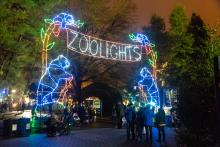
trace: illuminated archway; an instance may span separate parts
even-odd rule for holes
[[[62,30],[66,31],[67,43],[67,50],[73,51],[84,55],[91,56],[97,58],[127,62],[139,62],[142,58],[142,50],[145,49],[146,54],[150,56],[149,63],[152,68],[152,77],[151,75],[152,80],[156,81],[156,67],[157,53],[153,49],[155,45],[150,42],[147,36],[140,34],[130,34],[129,36],[131,40],[141,44],[129,44],[110,41],[87,35],[76,31],[76,29],[81,27],[85,24],[79,20],[75,20],[72,15],[65,13],[61,13],[52,19],[44,19],[45,23],[49,25],[46,29],[42,28],[41,30],[42,50],[42,76],[38,88],[37,93],[37,97],[38,101],[37,105],[42,105],[57,102],[57,99],[52,99],[48,102],[47,98],[48,96],[52,97],[55,90],[60,86],[59,82],[55,81],[55,86],[46,85],[42,84],[43,79],[47,76],[54,82],[53,78],[51,78],[51,74],[47,75],[51,67],[51,64],[54,65],[52,61],[50,63],[48,67],[48,51],[52,49],[56,42],[51,42],[50,38],[53,34],[57,38]],[[65,85],[60,91],[61,95],[64,99],[66,96],[66,92],[70,86],[71,88],[70,82],[74,78],[71,76],[67,76],[69,77],[61,78],[65,81]],[[49,93],[43,94],[41,93],[45,93],[45,89],[50,90]],[[151,95],[148,90],[143,91],[149,95]],[[153,82],[154,87],[157,87],[156,82]],[[64,72],[66,67],[61,67]],[[74,27],[74,30],[70,29]]]

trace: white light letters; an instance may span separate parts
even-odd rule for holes
[[[74,51],[79,53],[82,54],[99,58],[116,60],[123,61],[127,61],[136,62],[141,60],[142,54],[142,50],[141,46],[128,44],[125,44],[104,40],[94,37],[83,34],[70,29],[67,29],[67,48]]]
[[[89,44],[89,42],[86,36],[82,36],[79,41],[79,48],[82,53],[84,53],[88,50]],[[84,45],[83,42],[82,41],[84,41]],[[83,46],[84,46],[84,47],[83,48]]]
[[[99,46],[97,40],[96,41],[95,39],[91,41],[90,44],[90,51],[91,55],[96,56],[99,50]],[[94,51],[95,51],[95,52],[94,53]]]

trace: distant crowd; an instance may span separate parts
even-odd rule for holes
[[[72,107],[71,113],[73,114],[73,117],[78,115],[81,124],[85,123],[89,123],[97,121],[96,120],[96,109],[91,106],[87,106],[84,104],[81,103],[76,105],[74,104]],[[66,113],[64,109],[64,114]]]
[[[118,104],[113,106],[112,113],[112,120],[113,124],[115,127],[120,129],[124,126],[126,126],[127,130],[127,139],[130,140],[132,136],[132,140],[138,140],[138,141],[142,140],[143,136],[143,134],[146,134],[146,138],[145,138],[147,142],[152,143],[153,141],[153,136],[152,127],[156,127],[158,131],[158,142],[162,142],[161,141],[165,142],[165,112],[162,107],[157,110],[155,110],[156,108],[150,104],[139,108],[136,110],[134,107],[132,103],[130,103],[126,106],[119,102]]]
[[[24,111],[26,109],[30,109],[31,108],[30,103],[26,104],[24,102],[18,103],[12,103],[8,102],[4,101],[6,102],[0,102],[0,113],[8,112],[13,111]]]

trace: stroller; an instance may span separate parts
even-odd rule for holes
[[[52,116],[45,122],[46,126],[46,133],[48,137],[53,137],[57,135],[57,134],[62,135],[66,135],[70,134],[69,124],[68,123],[64,121],[60,121],[55,118]]]
[[[80,119],[77,113],[73,113],[73,126],[78,127],[81,125],[80,120]]]

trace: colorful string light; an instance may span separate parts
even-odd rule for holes
[[[48,27],[45,31],[44,28],[41,28],[41,32],[42,48],[42,75],[47,67],[48,55],[47,51],[51,49],[52,49],[55,44],[55,42],[49,42],[52,34],[57,37],[59,36],[61,29],[62,29],[66,30],[68,26],[69,27],[74,27],[79,28],[83,26],[85,24],[79,20],[75,21],[72,15],[65,13],[60,13],[52,19],[44,19],[44,22],[50,25]]]
[[[52,49],[55,44],[55,42],[50,42],[50,38],[52,34],[56,37],[58,37],[60,33],[61,29],[67,30],[67,27],[74,27],[79,28],[83,26],[85,24],[79,20],[75,21],[73,18],[73,16],[66,13],[60,13],[60,14],[56,16],[52,19],[44,19],[44,22],[50,25],[48,27],[45,31],[44,28],[41,28],[41,32],[42,48],[42,75],[39,86],[42,85],[38,89],[37,93],[39,94],[39,91],[41,94],[45,93],[47,93],[47,91],[45,91],[45,87],[41,87],[43,86],[45,86],[44,83],[42,86],[43,78],[48,71],[46,70],[49,68],[51,68],[51,64],[49,67],[47,66],[48,56],[48,50]],[[50,95],[41,97],[43,96],[41,95],[40,98],[38,94],[37,99],[37,105],[42,105],[57,102],[57,100],[54,101],[52,97],[54,93],[58,93],[56,92],[52,92]],[[72,79],[70,78],[69,80],[65,81],[65,86],[61,90],[59,95],[62,101],[66,98],[66,94],[68,90],[71,86],[71,83]],[[58,88],[58,85],[55,85],[55,87],[47,87],[47,89],[54,91],[54,89]]]
[[[67,58],[62,55],[59,55],[58,57],[50,62],[48,68],[47,66],[46,70],[40,79],[37,90],[37,97],[36,102],[37,106],[41,106],[47,104],[54,103],[58,102],[59,96],[58,94],[60,90],[60,85],[64,84],[69,80],[71,81],[73,78],[72,74],[68,73],[67,70],[67,69],[70,65],[70,63]]]
[[[84,55],[91,56],[98,58],[108,59],[122,61],[127,61],[136,62],[141,60],[141,46],[137,45],[125,44],[117,42],[110,41],[104,40],[94,37],[83,34],[69,28],[72,27],[79,28],[83,26],[84,23],[79,20],[75,21],[72,15],[65,13],[60,13],[52,19],[44,19],[45,23],[51,24],[49,25],[45,32],[43,28],[41,30],[41,36],[43,44],[42,55],[42,74],[47,66],[47,63],[48,58],[47,51],[51,49],[52,49],[55,44],[54,42],[49,43],[50,38],[52,34],[57,37],[59,36],[61,30],[64,29],[67,33],[67,47],[68,49],[79,53]]]
[[[83,34],[76,31],[75,30],[67,29],[67,48],[73,51],[84,55],[91,56],[98,58],[115,60],[119,61],[134,62],[140,61],[142,56],[141,52],[142,52],[141,46],[139,45],[126,44],[122,43],[114,42],[101,39]]]
[[[131,34],[130,33],[129,37],[132,41],[136,42],[141,43],[144,48],[145,48],[147,56],[148,55],[150,55],[150,58],[148,60],[149,63],[152,67],[152,74],[154,79],[156,80],[157,78],[157,63],[156,65],[157,61],[156,63],[157,59],[157,52],[152,49],[156,46],[150,42],[147,36],[139,33],[135,34],[137,35]]]
[[[147,87],[147,91],[150,96],[151,101],[149,102],[153,103],[155,99],[154,92],[152,94],[151,90],[152,86],[157,88],[155,81],[156,81],[156,67],[157,53],[152,48],[156,46],[150,42],[147,36],[140,34],[130,34],[129,37],[135,42],[141,43],[141,45],[124,44],[122,43],[109,41],[86,35],[78,32],[74,30],[70,29],[70,27],[80,28],[85,24],[79,20],[75,21],[72,15],[65,13],[60,13],[52,19],[44,19],[45,23],[49,24],[48,28],[45,31],[43,28],[41,29],[42,51],[42,76],[38,87],[37,96],[37,105],[42,105],[50,103],[57,102],[56,97],[54,100],[53,96],[58,89],[60,81],[65,81],[65,86],[61,90],[59,95],[61,99],[65,99],[68,89],[71,88],[71,81],[73,80],[73,76],[71,76],[64,70],[68,67],[59,67],[58,69],[70,76],[60,78],[60,80],[53,82],[53,86],[48,86],[45,80],[45,79],[52,79],[50,69],[53,69],[53,66],[58,66],[54,62],[58,60],[58,58],[68,59],[61,55],[50,63],[47,67],[48,55],[48,50],[52,49],[56,42],[50,42],[51,35],[58,37],[61,31],[61,30],[65,30],[67,35],[67,49],[77,52],[84,55],[91,56],[98,58],[108,59],[129,62],[127,61],[135,62],[140,61],[142,57],[142,47],[146,47],[145,48],[147,55],[150,55],[149,63],[152,67],[152,75],[148,76],[152,78],[153,86],[145,85],[141,84],[142,80],[138,82],[143,91]],[[143,77],[143,81],[148,78]],[[65,62],[68,64],[69,62]]]
[[[72,88],[73,88],[72,81],[73,83],[73,81],[72,77],[71,77],[67,79],[65,84],[63,88],[61,90],[59,96],[59,101],[63,102],[61,103],[67,102],[68,95],[67,94],[68,90]]]
[[[82,27],[84,24],[84,22],[82,22],[79,20],[75,21],[72,15],[65,13],[61,13],[59,14],[53,18],[53,22],[57,24],[59,24],[59,25],[62,29],[66,29],[69,25],[70,26],[78,28]]]
[[[141,69],[140,74],[143,79],[142,79],[139,81],[138,82],[139,87],[141,87],[143,91],[146,91],[148,98],[147,104],[148,103],[152,105],[160,106],[160,100],[159,93],[156,82],[155,81],[152,75],[147,68],[148,67],[145,67]]]

